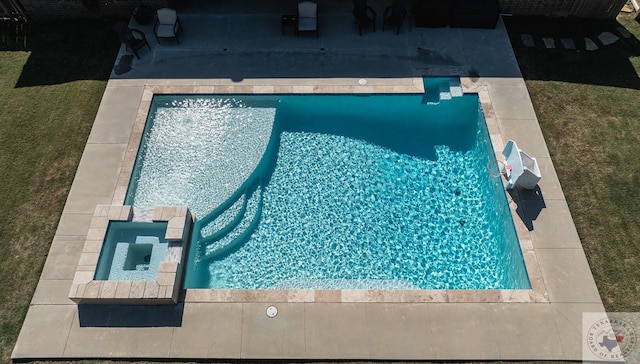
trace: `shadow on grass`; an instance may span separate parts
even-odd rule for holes
[[[530,80],[548,80],[636,89],[640,89],[640,78],[629,58],[640,56],[640,41],[633,35],[621,30],[625,27],[615,20],[593,20],[574,18],[563,18],[515,16],[504,18],[513,49],[517,56],[524,78]],[[597,37],[604,32],[608,32],[619,38],[614,44],[604,45]],[[534,47],[525,47],[522,37],[523,34],[531,35],[534,41]],[[597,45],[598,50],[586,51],[585,38],[589,38]],[[564,49],[561,42],[563,38],[572,40],[576,49]],[[546,48],[542,38],[552,38],[557,48]]]
[[[137,305],[78,305],[79,323],[81,327],[178,327],[182,325],[182,320],[184,308],[184,303],[174,305],[143,306]]]
[[[114,20],[93,20],[58,21],[34,22],[21,28],[15,25],[3,24],[10,32],[0,45],[0,51],[29,51],[30,55],[15,86],[16,87],[25,87],[60,84],[80,80],[108,80],[119,46],[119,42],[115,33],[111,28]]]

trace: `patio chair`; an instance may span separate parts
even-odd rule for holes
[[[406,6],[406,0],[393,0],[393,3],[385,9],[383,16],[383,25],[382,30],[384,31],[386,26],[396,27],[396,34],[399,34],[400,29],[405,18],[407,13]]]
[[[157,10],[157,19],[154,28],[154,33],[159,43],[160,38],[175,38],[177,43],[179,44],[178,33],[183,30],[180,23],[179,17],[174,9],[166,8],[162,8]]]
[[[129,28],[126,22],[120,21],[113,26],[114,31],[118,34],[119,40],[125,45],[127,50],[131,50],[138,59],[140,58],[138,52],[142,47],[147,46],[151,51],[151,47],[147,41],[145,34],[141,31],[136,29]]]
[[[517,144],[512,140],[508,140],[508,141],[502,152],[506,159],[502,172],[506,175],[508,182],[505,189],[512,189],[518,186],[520,186],[526,189],[534,189],[542,177],[539,168],[536,158],[530,156],[518,148]]]
[[[300,32],[304,32],[315,31],[317,37],[319,36],[318,31],[317,6],[316,2],[306,0],[308,1],[302,1],[298,3],[297,20],[297,31],[296,35],[299,35]]]
[[[373,33],[376,29],[376,24],[377,16],[376,12],[369,6],[367,6],[366,0],[353,0],[354,6],[353,14],[355,19],[355,23],[358,25],[360,37],[362,34],[362,29],[364,28],[373,27]]]

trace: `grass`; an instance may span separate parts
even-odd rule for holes
[[[536,18],[513,18],[507,20],[510,37],[531,97],[535,110],[603,302],[607,311],[628,312],[640,311],[640,185],[640,148],[640,132],[638,115],[640,111],[640,43],[635,37],[640,38],[640,26],[630,14],[623,14],[618,19],[620,23],[569,19],[552,21]],[[617,42],[593,52],[544,48],[540,45],[533,49],[521,46],[520,35],[525,32],[535,37],[573,38],[578,46],[585,36],[595,38],[603,31],[616,32],[615,28],[622,25],[636,36],[628,39],[622,38]]]
[[[118,47],[118,41],[106,22],[67,22],[63,24],[55,23],[33,24],[25,50],[0,51],[0,163],[2,182],[0,188],[0,301],[0,362],[8,362],[40,274],[83,149],[98,108]]]
[[[624,39],[615,44],[594,52],[547,49],[541,46],[540,37],[572,37],[581,48],[584,36],[595,37],[602,31],[613,31],[618,23],[514,17],[506,20],[515,51],[580,236],[606,308],[611,311],[640,311],[640,197],[640,165],[638,114],[640,110],[640,48],[636,39]],[[119,45],[106,22],[34,24],[24,51],[0,51],[0,137],[0,168],[3,178],[0,188],[0,287],[0,362],[8,361],[42,269],[60,215]],[[628,14],[619,21],[639,38],[640,26]],[[522,31],[533,35],[538,41],[535,49],[522,47],[520,37]]]

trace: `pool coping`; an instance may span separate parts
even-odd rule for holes
[[[516,223],[519,218],[515,205],[510,203],[509,207],[515,224],[521,251],[532,289],[436,290],[316,289],[261,290],[255,289],[185,289],[183,300],[187,302],[378,302],[384,303],[401,302],[536,302],[541,303],[548,302],[548,297],[531,240],[530,232]],[[186,95],[283,94],[424,94],[423,77],[415,77],[410,80],[412,85],[400,86],[377,86],[375,80],[343,79],[344,84],[338,85],[314,86],[314,80],[299,79],[297,86],[283,85],[249,85],[239,86],[224,80],[218,80],[214,86],[145,86],[113,198],[112,205],[123,205],[151,105],[154,96],[172,94]],[[487,86],[476,84],[470,77],[461,77],[460,81],[464,94],[477,94],[486,122],[495,156],[499,160],[504,146]],[[512,197],[504,190],[507,201]],[[508,182],[501,178],[504,187]]]

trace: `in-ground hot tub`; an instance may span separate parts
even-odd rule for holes
[[[157,206],[148,211],[152,214],[142,213],[134,218],[131,206],[106,206],[100,205],[96,208],[80,259],[69,295],[70,299],[80,304],[177,304],[187,248],[184,244],[188,241],[193,221],[192,214],[186,206]]]
[[[167,222],[115,222],[110,222],[97,266],[94,280],[126,280],[135,281],[156,279],[160,262],[165,259],[167,248],[167,241],[165,237]]]

